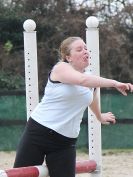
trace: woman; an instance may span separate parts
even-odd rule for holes
[[[80,130],[80,125],[84,111],[89,106],[92,110],[96,116],[99,121],[103,124],[115,123],[115,116],[110,112],[102,114],[98,105],[97,92],[97,88],[94,92],[94,88],[103,87],[113,87],[115,88],[124,95],[127,95],[126,90],[133,91],[133,85],[129,83],[126,84],[113,80],[91,75],[90,73],[86,72],[85,68],[89,65],[89,56],[86,45],[83,40],[79,37],[69,37],[62,42],[60,48],[61,61],[56,64],[49,75],[48,82],[46,86],[44,95],[41,101],[32,113],[20,142],[17,153],[15,161],[14,167],[30,166],[35,165],[41,165],[45,160],[49,170],[50,177],[75,177],[75,167],[76,151],[75,147],[77,138]]]

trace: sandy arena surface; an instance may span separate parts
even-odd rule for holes
[[[103,177],[133,177],[133,151],[105,151],[104,150],[102,159],[103,161]],[[12,168],[13,162],[14,162],[15,152],[0,152],[0,168],[1,170],[8,169]],[[77,160],[88,160],[88,155],[85,153],[79,153],[78,151],[77,156]],[[76,177],[91,177],[91,175],[89,174],[78,174],[80,175],[76,175]]]

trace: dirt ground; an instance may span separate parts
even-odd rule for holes
[[[103,177],[133,177],[133,151],[104,151],[103,154],[102,158],[103,164]],[[14,162],[15,152],[0,152],[0,170],[3,170],[12,168],[13,162]],[[88,154],[86,153],[80,153],[78,151],[77,156],[77,160],[88,160]],[[91,175],[89,174],[79,174],[75,176],[78,177],[91,177]]]

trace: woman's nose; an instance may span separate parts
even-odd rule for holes
[[[84,53],[88,55],[89,55],[89,53],[87,49],[84,49]]]

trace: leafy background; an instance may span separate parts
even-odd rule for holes
[[[0,90],[12,90],[25,89],[24,78],[24,74],[23,31],[23,24],[26,19],[33,19],[37,25],[37,41],[38,59],[39,81],[39,89],[42,91],[46,83],[48,72],[59,59],[58,52],[59,45],[62,40],[69,36],[81,36],[85,41],[85,27],[86,29],[85,21],[89,16],[94,15],[99,19],[100,23],[99,27],[100,33],[100,55],[101,75],[105,77],[112,78],[126,82],[133,81],[133,76],[132,72],[133,64],[132,60],[133,54],[133,3],[126,0],[121,1],[119,0],[105,0],[101,1],[95,0],[55,0],[9,0],[11,1],[1,0],[0,3]]]

